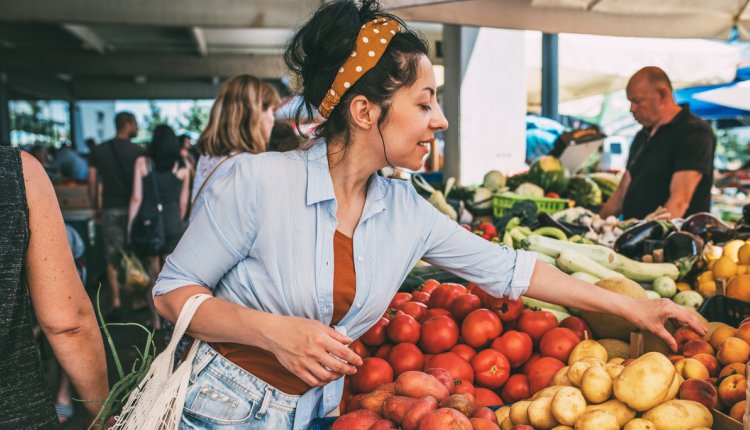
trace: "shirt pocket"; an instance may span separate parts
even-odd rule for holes
[[[206,383],[201,378],[189,389],[183,413],[202,422],[220,425],[241,425],[250,422],[253,418],[253,411],[257,402],[233,391],[228,387],[222,384]]]

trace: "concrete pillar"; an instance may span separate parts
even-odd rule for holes
[[[558,38],[558,34],[552,34],[544,33],[542,39],[542,91],[541,98],[542,116],[557,120],[559,119],[558,107],[559,97],[559,81]]]
[[[9,100],[9,96],[7,80],[7,74],[0,72],[0,145],[10,145],[10,123]]]
[[[453,176],[462,184],[467,185],[480,182],[487,171],[495,169],[504,172],[511,172],[523,168],[525,156],[525,118],[527,106],[525,76],[524,35],[523,31],[462,27],[445,25],[444,30],[444,54],[445,74],[444,107],[450,126],[446,134],[445,162],[444,171],[446,178]]]
[[[69,101],[69,114],[70,134],[69,138],[73,145],[73,150],[80,152],[85,152],[82,125],[80,107],[77,102],[77,100],[71,98]]]

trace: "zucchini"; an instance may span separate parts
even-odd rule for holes
[[[559,322],[566,317],[570,316],[568,309],[564,307],[528,297],[523,295],[521,298],[524,305],[529,308],[535,309],[539,309],[543,310],[548,311],[554,314]]]
[[[639,282],[651,282],[657,278],[663,276],[676,280],[680,274],[678,267],[674,264],[670,263],[646,263],[633,260],[620,254],[615,254],[615,258],[610,268],[616,270],[624,275],[631,280]]]
[[[538,261],[540,261],[549,264],[553,266],[556,266],[556,262],[554,258],[549,256],[548,255],[533,251],[529,251],[532,252],[536,255]]]
[[[563,250],[556,259],[557,266],[562,270],[568,273],[581,272],[587,273],[601,279],[620,278],[625,277],[620,273],[616,272],[607,268],[593,260],[575,251],[569,250]]]
[[[548,227],[544,227],[538,228],[531,233],[536,234],[543,236],[550,237],[562,241],[568,241],[567,237],[561,229],[554,227],[546,226]]]
[[[606,266],[614,262],[616,253],[611,249],[607,247],[599,245],[587,245],[558,240],[538,235],[530,235],[525,239],[523,244],[525,249],[545,254],[555,258],[564,250],[572,250],[597,262]]]
[[[572,272],[571,276],[582,281],[594,284],[600,280],[600,279],[588,273],[584,272]]]

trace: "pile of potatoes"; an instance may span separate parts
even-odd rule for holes
[[[531,399],[517,402],[511,406],[498,409],[496,414],[503,430],[519,429],[526,425],[538,430],[554,429],[603,430],[680,430],[711,428],[713,421],[712,413],[702,404],[687,400],[674,400],[683,380],[667,357],[657,352],[648,353],[626,364],[622,358],[608,359],[607,350],[595,340],[583,340],[571,353],[567,367],[560,369],[553,379],[551,386],[536,393]]]

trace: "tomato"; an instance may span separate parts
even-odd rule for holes
[[[389,363],[383,359],[375,357],[368,357],[363,359],[363,364],[357,368],[357,372],[351,376],[351,385],[352,393],[368,393],[372,391],[380,385],[393,382],[394,378],[393,370]]]
[[[541,357],[532,364],[529,367],[528,377],[530,386],[530,392],[532,395],[540,390],[549,386],[552,379],[557,372],[566,365],[563,362],[553,357]]]
[[[455,299],[467,293],[466,288],[460,284],[450,283],[442,283],[430,294],[429,307],[432,308],[437,308],[450,309],[450,306]]]
[[[426,368],[442,368],[448,371],[454,379],[462,379],[467,380],[472,383],[474,382],[474,371],[470,363],[464,360],[454,353],[450,352],[447,352],[435,355],[428,360],[426,364]]]
[[[475,394],[475,387],[472,383],[467,380],[459,379],[454,379],[454,394],[467,393],[473,395]]]
[[[386,329],[385,329],[388,324],[388,319],[382,316],[367,332],[360,337],[360,339],[365,345],[372,346],[378,346],[382,344],[386,341]]]
[[[526,399],[530,397],[530,387],[528,377],[524,374],[515,374],[511,375],[503,387],[500,395],[506,402],[513,403],[520,400]]]
[[[465,344],[456,344],[450,351],[455,353],[468,362],[470,362],[472,358],[476,355],[476,351],[471,347]]]
[[[480,348],[498,336],[502,331],[502,324],[498,316],[488,309],[477,309],[466,316],[462,324],[461,331],[462,338],[466,344],[475,348]]]
[[[439,380],[448,390],[450,395],[455,393],[455,385],[454,380],[450,373],[446,369],[440,368],[430,368],[425,370],[424,369],[424,373],[433,376]]]
[[[397,315],[389,323],[386,330],[387,335],[390,340],[395,343],[406,342],[415,344],[419,341],[420,333],[420,325],[415,318],[409,315]]]
[[[420,290],[421,291],[428,294],[431,294],[440,284],[441,283],[434,279],[427,279],[421,287]]]
[[[475,387],[475,393],[476,407],[493,406],[497,406],[505,404],[502,399],[496,393],[489,389],[481,387]]]
[[[531,365],[541,358],[543,356],[539,353],[534,353],[526,362],[523,366],[522,371],[521,369],[522,373],[523,373],[528,375],[529,371]]]
[[[452,319],[453,319],[452,315],[449,310],[440,308],[436,308],[434,309],[430,309],[425,313],[420,322],[421,323],[435,317],[442,316],[446,316]]]
[[[426,304],[429,302],[430,294],[422,291],[414,291],[412,294],[412,301]]]
[[[349,347],[351,350],[361,357],[364,358],[369,356],[369,352],[362,342],[360,340],[356,340],[350,344]]]
[[[512,368],[517,368],[525,363],[531,357],[533,350],[533,346],[532,341],[529,335],[523,332],[512,330],[506,332],[492,342],[491,348],[503,353],[508,360]]]
[[[575,346],[581,341],[577,334],[573,330],[563,327],[556,327],[546,332],[542,337],[540,343],[540,351],[543,356],[553,357],[567,364],[569,355]]]
[[[423,352],[432,353],[432,354],[444,352],[450,350],[458,342],[459,330],[457,324],[453,319],[447,316],[439,316],[427,320],[422,324],[421,337],[419,341],[419,345]]]
[[[372,355],[372,356],[384,359],[388,358],[387,357],[387,355],[391,348],[392,348],[393,344],[389,343],[384,343],[384,344],[378,347]]]
[[[494,311],[503,322],[515,320],[520,317],[523,306],[522,300],[520,298],[515,300],[505,296],[498,298],[488,295],[484,303],[485,307]]]
[[[420,321],[424,316],[428,310],[427,306],[425,304],[413,301],[409,301],[401,304],[398,307],[399,310],[405,314],[412,316],[415,320]]]
[[[455,299],[450,306],[450,312],[456,320],[463,320],[468,314],[481,307],[481,301],[479,297],[473,294],[466,294]]]
[[[488,388],[495,389],[500,388],[507,380],[510,374],[510,365],[506,357],[501,353],[493,349],[486,349],[477,353],[475,357],[471,360],[471,364],[474,369],[475,375],[475,380],[477,384]]]
[[[394,296],[389,305],[390,308],[398,308],[398,306],[402,303],[408,302],[412,299],[412,295],[410,293],[404,292],[397,292]]]
[[[400,343],[393,346],[389,351],[387,355],[387,360],[393,369],[394,375],[397,376],[406,371],[413,370],[421,370],[424,365],[424,356],[420,349],[413,343]]]
[[[571,316],[567,317],[560,322],[559,326],[562,327],[568,328],[575,332],[581,340],[588,339],[593,339],[591,330],[586,322],[582,318]]]
[[[556,317],[550,312],[542,310],[529,312],[521,314],[518,323],[518,330],[525,332],[530,336],[535,346],[537,345],[545,332],[558,326]]]

